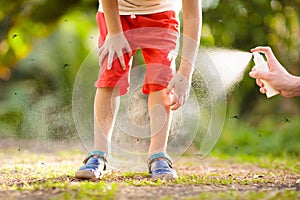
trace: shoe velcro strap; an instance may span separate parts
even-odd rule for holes
[[[107,154],[105,152],[99,151],[91,151],[86,157],[83,162],[83,164],[86,164],[89,159],[94,156],[97,155],[97,157],[103,161],[104,163],[104,169],[102,170],[106,170]]]
[[[148,164],[148,170],[150,174],[152,173],[151,168],[152,164],[156,161],[159,160],[163,160],[167,162],[167,163],[170,167],[171,169],[172,167],[172,162],[169,158],[165,157],[158,157],[160,158],[155,158],[151,160],[150,161]]]

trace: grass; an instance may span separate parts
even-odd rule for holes
[[[105,199],[103,200],[110,199],[116,199],[116,193],[117,185],[116,183],[110,184],[106,183],[102,181],[97,183],[89,182],[81,182],[78,184],[72,186],[58,195],[54,196],[49,199],[71,199],[69,200],[76,199]]]
[[[277,180],[278,182],[279,180],[280,182],[280,178],[276,179],[274,177],[272,178],[264,178],[269,176],[268,175],[267,171],[266,173],[262,173],[258,175],[252,174],[254,175],[248,174],[246,174],[243,179],[234,177],[230,174],[226,175],[215,174],[207,175],[183,175],[178,178],[175,180],[171,181],[167,181],[161,180],[154,182],[150,180],[146,179],[144,180],[126,179],[122,182],[128,184],[126,185],[141,186],[166,186],[179,185],[183,186],[194,185],[226,185],[226,186],[238,184],[236,185],[246,185],[261,184],[265,185],[270,184],[275,184]],[[281,181],[284,181],[284,177],[283,179]]]
[[[276,199],[281,199],[283,200],[288,199],[292,200],[293,199],[299,199],[300,197],[300,193],[292,190],[287,190],[285,191],[273,191],[265,192],[267,191],[259,192],[252,191],[240,192],[236,191],[220,192],[214,192],[216,193],[209,192],[205,192],[195,197],[186,198],[183,200],[203,199],[226,200],[226,199],[235,200],[248,200],[267,199],[271,200]]]
[[[0,154],[0,157],[3,163],[0,168],[0,173],[1,177],[0,184],[0,190],[4,192],[5,195],[12,194],[11,200],[12,199],[22,196],[22,192],[27,199],[26,194],[30,196],[38,191],[42,191],[41,196],[37,197],[44,199],[45,196],[48,199],[113,199],[115,196],[117,185],[116,183],[112,183],[108,184],[102,181],[98,182],[80,181],[75,181],[73,175],[76,168],[81,165],[79,157],[80,157],[80,153],[74,156],[74,152],[61,152],[57,154],[50,154],[21,152],[17,152],[3,150]],[[66,160],[71,157],[73,159]]]
[[[285,157],[287,156],[300,158],[300,147],[299,143],[300,139],[300,117],[296,115],[288,118],[283,114],[279,114],[274,117],[268,117],[260,116],[248,118],[246,117],[240,117],[236,118],[234,112],[229,110],[222,134],[217,144],[214,149],[220,152],[230,155],[238,155],[238,157],[245,155],[252,157],[257,157],[269,155],[272,157]]]
[[[186,156],[178,164],[178,168],[179,178],[173,181],[162,181],[153,182],[147,172],[134,172],[128,171],[122,172],[112,171],[105,175],[103,181],[82,181],[74,178],[74,171],[80,166],[83,153],[78,151],[63,151],[49,154],[10,150],[1,150],[0,157],[2,164],[0,167],[0,198],[13,199],[21,198],[26,199],[36,198],[41,199],[119,199],[121,194],[136,199],[146,199],[150,198],[163,199],[286,199],[297,199],[300,194],[295,185],[296,180],[300,179],[299,172],[299,162],[296,158],[290,157],[271,158],[267,157],[256,160],[250,157],[237,156],[229,159],[228,155],[213,152],[209,159],[204,160],[202,168],[194,161],[192,157]],[[153,196],[137,195],[141,193]],[[241,167],[234,170],[231,169],[238,166]],[[209,171],[211,167],[216,170]]]
[[[122,172],[111,171],[104,176],[102,181],[83,181],[74,178],[74,173],[82,163],[84,152],[77,150],[65,150],[64,146],[60,150],[50,153],[36,153],[20,148],[3,148],[0,152],[0,199],[49,199],[53,200],[76,199],[130,199],[156,199],[163,200],[184,199],[188,200],[193,199],[261,199],[265,200],[300,199],[300,185],[296,182],[300,180],[299,133],[292,130],[299,130],[300,117],[291,117],[288,122],[282,120],[270,122],[262,120],[258,125],[248,120],[247,122],[240,118],[228,118],[226,121],[225,127],[220,139],[214,149],[206,159],[202,160],[191,154],[185,156],[174,165],[180,177],[172,181],[162,181],[153,182],[147,172],[133,172],[128,169]]]
[[[299,158],[298,156],[286,155],[277,156],[277,157],[271,154],[269,154],[258,156],[251,155],[245,154],[240,154],[233,157],[232,155],[226,154],[223,153],[218,150],[214,150],[210,155],[211,156],[218,157],[218,159],[223,160],[232,160],[236,163],[250,163],[266,169],[275,169],[288,170],[292,172],[300,174],[300,165]]]

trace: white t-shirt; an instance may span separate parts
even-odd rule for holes
[[[179,12],[181,8],[182,0],[118,0],[119,4],[119,11],[120,15],[127,15],[142,14],[140,15],[146,14],[150,14],[173,10],[177,13]],[[103,9],[101,4],[101,0],[99,0],[99,6],[98,11],[103,12]]]

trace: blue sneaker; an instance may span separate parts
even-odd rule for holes
[[[92,151],[83,162],[84,164],[79,170],[75,172],[75,178],[82,179],[89,179],[93,180],[97,179],[101,179],[105,170],[106,170],[106,164],[105,153],[98,151]]]
[[[166,157],[158,157],[160,158],[155,158],[150,161],[148,165],[149,173],[151,174],[152,178],[153,181],[157,181],[158,179],[165,180],[173,180],[177,178],[178,177],[176,172],[173,168],[172,170],[172,164],[171,160]]]

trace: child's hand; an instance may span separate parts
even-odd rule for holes
[[[129,53],[129,56],[131,56],[131,51],[132,51],[128,42],[123,33],[117,33],[119,34],[111,35],[107,35],[106,39],[103,45],[100,47],[99,52],[99,65],[101,65],[106,55],[107,57],[108,55],[108,63],[107,68],[109,71],[112,67],[112,65],[115,54],[120,61],[123,70],[127,69],[126,68],[126,65],[124,59],[123,54],[128,53]]]
[[[171,110],[175,110],[184,105],[186,102],[188,98],[190,90],[190,81],[185,78],[185,77],[178,73],[176,73],[171,80],[167,88],[168,90],[167,94],[169,95],[169,94],[173,93],[174,96],[173,101],[170,106],[171,106]]]

